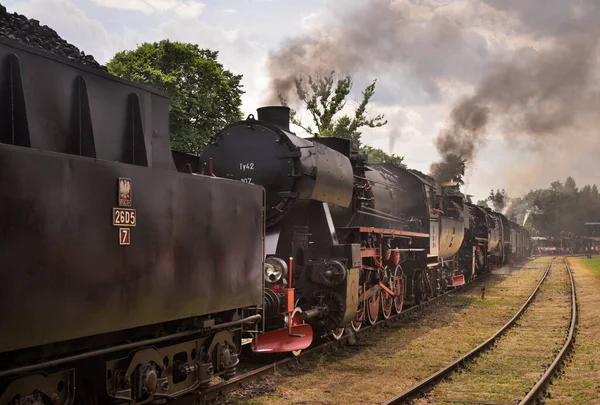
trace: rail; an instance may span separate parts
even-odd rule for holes
[[[553,257],[536,287],[527,300],[513,317],[503,326],[484,342],[460,358],[422,380],[415,385],[388,401],[381,403],[384,405],[403,404],[434,387],[438,382],[455,370],[480,354],[490,347],[512,327],[530,305],[539,291],[557,257]],[[562,258],[569,275],[571,287],[571,316],[568,336],[559,352],[554,359],[554,360],[534,386],[519,403],[519,405],[531,404],[539,395],[544,387],[549,381],[569,349],[572,345],[577,321],[577,308],[575,286],[572,272],[566,258]]]
[[[326,349],[337,345],[341,345],[350,338],[351,335],[346,334],[339,339],[327,342],[303,352],[298,356],[291,356],[267,365],[255,369],[226,381],[221,382],[206,389],[192,398],[200,399],[200,403],[205,403],[214,398],[220,395],[224,395],[232,391],[241,384],[250,382],[264,375],[274,372],[277,368],[290,362],[298,358],[321,352]],[[374,324],[362,328],[357,332],[350,332],[355,335],[395,322],[405,317],[418,309],[425,308],[430,305],[453,293],[475,285],[486,279],[492,273],[488,273],[472,282],[456,287],[451,290],[432,298],[418,305],[414,305],[408,308],[404,309],[401,313],[379,321]],[[182,398],[182,400],[190,400],[190,398]]]
[[[571,314],[570,325],[568,335],[561,349],[551,364],[546,370],[540,379],[519,404],[520,405],[526,405],[532,403],[541,393],[543,388],[550,380],[552,376],[568,351],[572,346],[577,323],[578,311],[577,305],[575,284],[572,272],[567,258],[564,258],[564,263],[568,271],[571,284]]]

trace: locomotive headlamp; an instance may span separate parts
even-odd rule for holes
[[[283,276],[287,275],[288,267],[286,262],[280,258],[276,257],[271,257],[265,260],[265,276],[266,280],[270,283],[275,283],[279,281]]]

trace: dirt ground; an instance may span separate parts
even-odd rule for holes
[[[588,259],[584,257],[570,258],[569,262],[573,270],[576,287],[579,312],[579,320],[575,340],[574,351],[563,371],[562,375],[549,387],[545,403],[549,405],[582,404],[600,404],[600,257],[595,255],[593,259]]]
[[[480,284],[476,284],[462,292],[444,298],[386,329],[359,335],[358,347],[347,347],[343,350],[309,359],[302,359],[291,369],[283,368],[275,375],[264,378],[233,393],[221,403],[245,405],[290,404],[373,404],[390,399],[423,378],[475,347],[511,318],[535,287],[551,258],[540,258],[530,262],[508,275],[493,275],[485,281],[486,292],[485,299],[481,299]]]

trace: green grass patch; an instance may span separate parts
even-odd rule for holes
[[[599,278],[600,276],[600,255],[593,255],[591,259],[589,259],[586,257],[581,257],[570,259],[571,260],[577,264],[587,268],[595,272],[595,273]]]

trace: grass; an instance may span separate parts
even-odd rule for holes
[[[571,263],[576,264],[589,270],[596,274],[600,278],[600,255],[593,255],[591,259],[584,257],[570,258]]]
[[[546,281],[542,286],[539,293],[520,319],[515,327],[497,341],[493,349],[479,356],[469,368],[454,372],[449,379],[435,387],[430,395],[435,398],[435,404],[448,398],[460,398],[477,401],[513,401],[528,391],[536,382],[562,345],[568,325],[570,306],[570,289],[563,286],[569,286],[569,280],[561,262],[554,264]],[[431,397],[415,401],[418,405],[432,403]],[[553,325],[553,330],[546,329],[548,325]]]
[[[591,260],[584,257],[577,257],[569,258],[574,275],[576,286],[579,311],[579,320],[575,342],[574,350],[560,377],[553,382],[548,391],[548,397],[544,403],[551,405],[576,404],[600,404],[600,369],[598,365],[600,358],[600,256],[595,254]]]
[[[494,275],[485,281],[487,299],[481,300],[480,293],[481,284],[477,283],[463,292],[444,297],[432,305],[408,315],[405,319],[387,328],[357,336],[361,347],[348,347],[344,350],[302,360],[296,369],[280,370],[281,375],[260,383],[263,388],[267,384],[276,390],[271,394],[253,396],[252,400],[269,405],[276,404],[359,404],[376,403],[391,398],[441,367],[446,365],[488,338],[490,334],[512,317],[534,288],[548,263],[549,258],[541,258],[531,263],[529,270],[520,270],[508,275]],[[243,393],[233,393],[226,403],[240,403],[240,399],[249,400]]]

